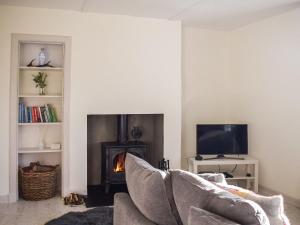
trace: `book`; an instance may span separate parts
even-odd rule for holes
[[[39,108],[40,107],[35,107],[37,119],[37,122],[41,123],[42,122],[40,117]]]
[[[37,122],[36,111],[36,107],[32,107],[33,113],[33,122],[36,123]]]
[[[47,108],[46,105],[42,108],[44,108],[44,112],[45,120],[47,123],[51,121],[50,120],[49,116],[47,112]]]
[[[21,114],[22,116],[21,103],[20,101],[19,104],[19,110],[18,119],[20,124],[22,121]]]
[[[24,123],[26,122],[26,118],[25,107],[26,109],[24,102],[20,102],[19,105],[19,123]]]
[[[25,116],[26,118],[25,109],[25,105],[26,104],[22,103],[22,118],[23,116],[22,120],[24,120],[21,122],[25,123],[26,121]]]
[[[50,106],[47,104],[45,105],[46,109],[47,115],[49,119],[49,122],[53,122],[53,120],[51,116],[50,110]]]
[[[52,107],[50,107],[50,111],[52,119],[53,122],[57,122],[57,117],[56,116],[55,109]]]
[[[44,122],[41,111],[41,107],[38,107],[38,111],[40,119],[40,122],[44,123],[42,122]]]
[[[31,107],[28,107],[28,122],[31,123],[32,121],[32,117],[31,116],[32,112],[31,111]]]
[[[24,109],[25,113],[24,111],[25,116],[24,120],[26,120],[23,122],[28,123],[28,118],[27,111],[27,107],[25,106],[24,105]]]
[[[32,107],[32,122],[35,123],[36,123],[36,116],[35,111],[35,107]]]
[[[47,120],[45,113],[45,107],[43,106],[41,106],[41,112],[42,118],[44,123],[48,121]]]
[[[22,102],[20,102],[20,122],[23,123],[23,115],[22,111],[23,109]]]
[[[30,115],[30,107],[26,107],[27,109],[27,122],[30,123],[31,122],[30,118],[31,120]]]

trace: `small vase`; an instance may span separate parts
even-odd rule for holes
[[[39,95],[45,95],[45,88],[39,88]]]
[[[44,47],[43,49],[42,47],[38,57],[39,65],[40,66],[41,66],[45,65],[46,61],[46,55]]]

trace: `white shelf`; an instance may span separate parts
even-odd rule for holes
[[[246,185],[247,188],[253,187],[253,191],[258,192],[258,160],[247,155],[248,156],[243,156],[242,155],[243,159],[223,159],[211,159],[205,158],[202,160],[197,160],[194,158],[189,158],[188,161],[189,171],[195,173],[196,175],[199,171],[199,167],[212,166],[232,165],[241,165],[245,167],[245,173],[237,173],[232,175],[235,177],[230,178],[226,178],[227,181],[241,180],[245,180],[247,184]],[[251,173],[252,174],[251,178],[246,176],[247,173]],[[253,171],[252,173],[250,167],[252,167]],[[253,183],[253,185],[250,184]]]
[[[66,128],[68,127],[68,120],[64,120],[69,112],[69,100],[63,93],[69,93],[70,73],[70,55],[71,39],[66,37],[39,35],[12,34],[11,59],[11,74],[10,103],[10,137],[11,143],[10,150],[10,193],[12,193],[11,201],[15,201],[19,199],[18,174],[18,167],[28,166],[32,162],[39,161],[46,165],[61,165],[62,170],[58,173],[57,188],[63,196],[68,194],[69,167],[68,162],[65,158],[68,158],[68,154],[69,145],[67,137],[69,132]],[[19,102],[24,102],[25,107],[34,106],[40,106],[47,104],[52,106],[59,121],[44,123],[39,122],[33,123],[19,123]],[[36,74],[39,72],[44,72],[48,74],[47,80],[46,95],[38,95],[38,91],[35,87],[32,75]],[[28,62],[35,58],[34,65],[37,65],[38,58],[41,48],[45,48],[47,55],[50,56],[47,60],[51,60],[50,64],[57,67],[40,67],[36,66],[32,67],[27,66]],[[41,149],[36,145],[42,141],[47,144],[54,143],[61,143],[63,149],[51,150],[48,145],[45,148]]]
[[[30,154],[35,153],[33,154],[40,153],[60,153],[62,152],[61,148],[60,150],[53,150],[49,148],[42,149],[36,148],[20,148],[18,151],[19,154]]]
[[[64,96],[60,95],[32,95],[34,94],[30,95],[31,94],[27,95],[20,95],[17,97],[22,98],[61,98]]]
[[[63,123],[61,122],[53,122],[49,123],[18,123],[19,126],[41,126],[56,125],[60,125]]]
[[[34,67],[20,66],[19,69],[22,70],[37,71],[41,70],[41,71],[45,70],[46,71],[63,71],[64,68],[60,67]]]
[[[204,166],[205,164],[206,166],[213,165],[232,165],[236,164],[238,165],[253,164],[258,163],[258,161],[252,157],[243,155],[241,158],[237,159],[229,159],[225,158],[217,159],[208,159],[209,157],[199,161],[195,160],[194,161],[195,164]],[[188,160],[192,160],[195,158],[192,158]]]

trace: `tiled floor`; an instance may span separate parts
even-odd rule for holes
[[[44,223],[52,219],[60,216],[70,211],[84,211],[87,209],[83,206],[74,207],[64,206],[60,198],[56,197],[49,200],[41,201],[37,202],[33,202],[21,200],[16,203],[8,204],[0,204],[0,225],[44,225]],[[286,205],[286,211],[292,225],[300,225],[300,209],[290,205]]]
[[[39,201],[35,202],[21,200],[16,203],[6,204],[0,204],[0,225],[44,225],[48,221],[52,219],[60,216],[70,211],[83,211],[87,209],[83,206],[73,207],[68,206],[64,206],[62,201],[60,197],[56,197],[51,199],[43,201]]]

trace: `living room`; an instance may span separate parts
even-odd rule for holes
[[[29,41],[53,43],[59,41],[64,44],[64,68],[60,73],[64,75],[63,109],[60,116],[63,120],[64,148],[60,153],[48,153],[45,158],[31,157],[26,163],[37,161],[45,163],[55,154],[63,154],[57,158],[62,161],[62,172],[61,198],[73,193],[88,195],[89,175],[89,140],[99,142],[100,131],[88,138],[90,116],[121,115],[135,115],[140,122],[139,115],[163,115],[163,158],[169,161],[169,168],[188,170],[188,159],[196,157],[196,124],[248,124],[248,155],[259,161],[258,183],[259,193],[269,195],[282,194],[285,202],[290,204],[291,214],[287,213],[292,224],[300,224],[299,211],[300,204],[299,145],[299,105],[298,83],[300,48],[299,40],[300,2],[293,0],[247,1],[214,2],[199,0],[179,1],[162,3],[158,1],[125,2],[84,0],[68,1],[10,1],[0,0],[0,9],[0,71],[1,75],[0,92],[1,105],[0,120],[2,127],[0,134],[0,224],[43,224],[70,211],[81,211],[87,209],[68,207],[54,214],[46,212],[50,203],[53,209],[63,207],[59,197],[52,202],[18,200],[18,160],[26,154],[16,154],[21,142],[16,134],[32,127],[21,127],[17,125],[18,99],[25,96],[18,95],[17,67],[28,65],[31,58],[39,58],[40,48],[35,54],[25,53],[24,65],[18,65],[22,60],[19,55],[18,40],[25,44]],[[32,220],[38,209],[42,215],[36,222]],[[55,59],[48,57],[50,61],[55,64]],[[32,83],[32,90],[39,92]],[[50,83],[45,92],[50,92]],[[144,129],[142,139],[147,135]]]

